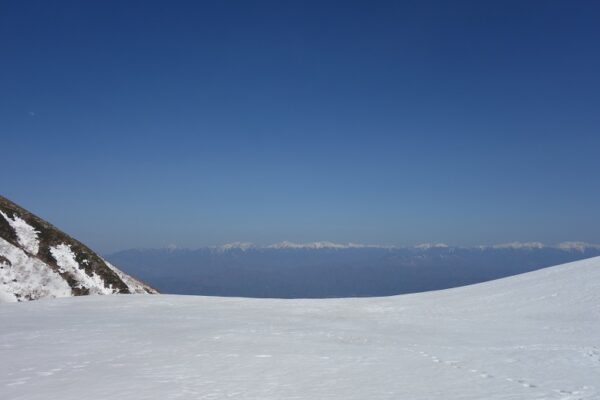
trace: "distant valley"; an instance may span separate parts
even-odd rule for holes
[[[447,246],[443,244],[428,244],[412,247],[393,247],[321,242],[302,244],[283,242],[275,245],[259,246],[246,243],[235,243],[217,247],[209,247],[192,250],[172,248],[164,249],[137,249],[121,251],[107,256],[108,260],[119,266],[126,272],[141,279],[164,293],[181,294],[267,298],[315,298],[385,296],[442,289],[472,284],[527,272],[555,265],[600,255],[600,246],[576,242],[567,242],[551,246],[536,243],[515,243],[467,248]]]

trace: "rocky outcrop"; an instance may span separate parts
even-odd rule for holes
[[[32,300],[49,297],[64,297],[95,294],[146,294],[157,293],[154,289],[129,276],[107,262],[85,245],[61,231],[49,223],[0,195],[0,302]]]

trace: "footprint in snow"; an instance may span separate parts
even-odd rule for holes
[[[528,381],[522,380],[518,380],[516,381],[524,387],[531,388],[536,388],[537,386],[533,384],[526,382]]]
[[[38,372],[37,374],[41,376],[50,376],[55,374],[56,372],[61,371],[61,368],[56,368],[46,371]]]
[[[12,386],[21,385],[27,383],[27,381],[31,379],[30,377],[23,377],[8,383],[7,382],[6,386]]]

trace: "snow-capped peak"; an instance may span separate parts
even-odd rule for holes
[[[540,242],[519,242],[515,241],[517,242],[512,242],[508,243],[498,244],[491,246],[492,248],[497,249],[541,249],[545,247],[546,247],[546,245]]]
[[[245,251],[256,247],[257,246],[250,242],[231,242],[233,243],[229,243],[219,246],[218,245],[218,249],[223,251],[232,250],[240,250]]]
[[[299,243],[288,241],[284,241],[266,245],[258,245],[251,242],[233,242],[218,246],[213,246],[209,248],[220,251],[240,250],[245,251],[254,249],[259,250],[274,250],[297,249],[310,249],[314,250],[329,249],[337,249],[341,250],[346,249],[375,248],[390,248],[393,246],[374,245],[351,243],[337,243],[329,241],[320,241],[303,243]]]
[[[296,243],[288,241],[283,241],[281,242],[266,246],[266,248],[281,249],[323,249],[327,248],[332,249],[338,249],[347,248],[350,246],[326,241],[322,241],[307,243]]]
[[[379,248],[383,248],[386,246],[375,245],[371,245],[352,243],[348,243],[344,244],[327,241],[321,241],[305,243],[297,243],[288,241],[284,241],[274,244],[265,246],[265,248],[272,249],[342,249],[365,248],[370,248],[375,247]]]
[[[600,245],[587,243],[585,242],[572,241],[568,241],[566,242],[562,242],[557,245],[557,248],[564,250],[571,251],[578,251],[583,252],[587,249],[600,249]]]
[[[513,242],[489,245],[483,245],[472,247],[458,247],[439,242],[426,243],[422,243],[412,246],[403,246],[372,244],[350,243],[339,243],[328,241],[320,241],[300,243],[289,241],[284,241],[272,244],[262,245],[258,245],[251,242],[240,242],[227,243],[219,246],[211,246],[210,249],[221,251],[242,250],[240,251],[255,250],[274,250],[297,249],[308,249],[312,250],[329,249],[345,250],[346,249],[399,249],[415,249],[425,251],[435,249],[455,249],[457,248],[470,249],[470,248],[483,250],[489,249],[496,250],[503,250],[507,249],[522,250],[558,249],[566,251],[579,251],[583,252],[587,249],[600,249],[600,245],[583,242],[572,241],[562,242],[555,245],[548,245],[538,241],[524,242],[517,241]]]
[[[420,249],[426,250],[434,248],[449,248],[449,246],[447,244],[443,243],[423,243],[414,246],[415,248]]]

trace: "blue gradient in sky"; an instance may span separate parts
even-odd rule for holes
[[[0,141],[2,160],[0,192],[101,251],[175,244],[194,247],[233,241],[271,242],[324,240],[407,245],[440,241],[461,246],[520,240],[600,242],[600,3],[595,1],[330,2],[324,1],[189,2],[177,1],[3,1],[0,10]]]

